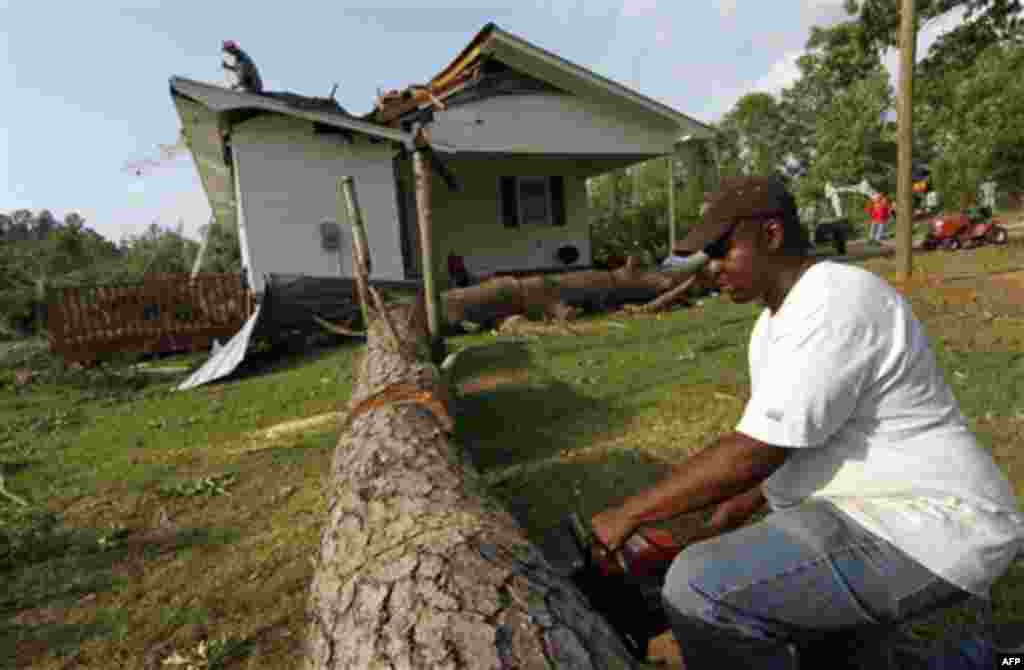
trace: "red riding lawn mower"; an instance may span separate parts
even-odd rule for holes
[[[992,211],[987,207],[978,207],[956,213],[944,214],[933,219],[930,224],[931,228],[922,243],[922,249],[929,250],[943,248],[951,251],[988,244],[1005,245],[1008,240],[1008,232],[1000,219],[992,217]]]

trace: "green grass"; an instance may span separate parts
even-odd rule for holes
[[[270,426],[340,410],[350,395],[359,345],[296,354],[228,382],[181,393],[171,391],[182,375],[166,377],[126,369],[59,371],[42,354],[0,352],[0,464],[9,489],[33,504],[27,511],[0,499],[0,576],[6,587],[0,599],[0,668],[139,667],[174,653],[194,660],[206,648],[208,668],[292,668],[303,648],[309,581],[325,508],[325,486],[338,430],[333,419],[270,438],[257,434]],[[571,510],[588,515],[648,485],[736,424],[748,392],[746,345],[758,308],[710,298],[703,305],[658,316],[607,315],[584,318],[573,327],[580,334],[514,338],[483,332],[450,340],[451,348],[468,348],[455,367],[460,391],[455,438],[492,488],[534,539]],[[975,275],[1020,268],[1024,247],[1016,241],[1006,248],[917,257],[922,274],[962,277],[917,289],[911,297],[934,341],[941,363],[981,441],[994,454],[1024,498],[1024,308]],[[1024,573],[1018,566],[997,585],[995,603],[998,620],[1024,620]],[[873,259],[868,266],[886,276],[896,272],[893,259]],[[14,370],[28,366],[39,373],[29,385],[18,386]],[[930,629],[931,634],[954,627],[964,612],[953,612]],[[668,525],[684,533],[701,521],[696,514]]]

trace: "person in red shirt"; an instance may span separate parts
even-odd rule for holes
[[[865,209],[870,214],[872,221],[872,226],[869,238],[869,244],[876,245],[880,245],[884,235],[885,227],[891,216],[892,212],[891,203],[885,195],[880,193],[873,198],[868,204]]]

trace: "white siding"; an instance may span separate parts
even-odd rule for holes
[[[501,153],[605,155],[624,154],[644,154],[655,155],[669,152],[679,133],[678,127],[666,123],[656,122],[649,116],[630,116],[618,110],[570,95],[533,93],[518,95],[502,95],[463,104],[445,111],[435,111],[435,121],[431,129],[432,140],[453,146],[459,150]]]
[[[232,150],[238,166],[238,184],[255,291],[262,292],[264,275],[271,273],[299,273],[314,276],[351,276],[351,233],[347,219],[338,207],[338,182],[343,175],[353,175],[367,230],[374,278],[399,279],[404,277],[392,163],[393,148],[386,143],[370,144],[366,138],[357,136],[353,146],[337,135],[313,135],[311,122],[265,115],[235,126],[232,135]],[[326,220],[339,222],[342,228],[341,247],[336,251],[326,251],[321,246],[320,223]]]
[[[563,267],[554,254],[561,245],[571,244],[577,247],[581,256],[573,266],[584,266],[592,263],[590,240],[590,214],[583,176],[573,174],[573,161],[540,158],[504,157],[492,159],[450,159],[448,163],[459,179],[463,188],[462,192],[451,192],[439,177],[432,180],[432,200],[438,267],[442,277],[447,277],[446,259],[449,252],[462,255],[471,274],[478,276],[500,271]],[[499,177],[516,176],[564,176],[566,226],[521,225],[513,228],[503,226],[500,208]],[[411,184],[411,176],[407,161],[402,168],[402,178]]]

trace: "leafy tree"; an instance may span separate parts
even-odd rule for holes
[[[0,319],[17,330],[28,331],[34,327],[34,314],[39,290],[47,286],[86,283],[117,258],[117,249],[112,243],[85,226],[85,219],[75,212],[66,215],[63,223],[59,222],[50,211],[45,209],[34,215],[30,210],[18,210],[2,217],[0,228],[3,252],[0,256]]]
[[[964,10],[966,22],[937,41],[932,57],[941,62],[957,51],[963,56],[969,57],[972,52],[977,53],[979,40],[1004,30],[1015,31],[1020,25],[1021,0],[915,0],[915,16],[920,27],[957,9]],[[846,0],[845,7],[849,15],[856,16],[866,38],[877,48],[898,47],[901,10],[899,0]]]
[[[884,72],[880,48],[872,43],[862,25],[857,20],[849,20],[828,28],[813,27],[804,54],[796,60],[801,75],[793,84],[782,91],[779,106],[782,119],[781,141],[789,175],[797,179],[794,189],[801,202],[816,202],[821,199],[825,181],[846,182],[848,172],[858,169],[856,156],[878,147],[882,138],[872,135],[859,137],[863,144],[834,136],[843,131],[835,122],[855,111],[842,108],[857,103],[874,88],[865,89],[861,82],[868,79],[876,80]],[[822,151],[847,153],[843,155],[821,156]],[[881,113],[871,121],[882,121]],[[841,166],[846,166],[836,174],[831,173]],[[866,118],[861,120],[861,126],[870,122]],[[858,183],[863,176],[858,176],[853,181]]]
[[[175,228],[163,228],[154,221],[140,235],[128,236],[121,240],[120,249],[124,257],[124,268],[131,277],[141,278],[147,275],[189,272],[191,263],[198,251],[198,244],[183,235],[183,224],[179,223]]]
[[[894,164],[891,153],[884,150],[892,144],[891,129],[885,121],[884,114],[892,106],[893,94],[888,75],[882,70],[867,78],[854,82],[824,109],[816,125],[814,136],[815,159],[802,187],[816,194],[823,193],[825,181],[836,185],[853,184],[865,179],[877,189],[891,192],[895,183]]]
[[[971,67],[952,70],[942,79],[942,86],[948,93],[945,104],[930,109],[926,122],[938,150],[932,165],[933,177],[938,189],[963,206],[972,203],[980,183],[991,178],[1013,191],[1020,192],[1024,187],[1024,84],[1020,76],[1024,63],[1024,45],[1008,43],[991,45],[978,55]]]
[[[779,104],[771,93],[755,92],[743,96],[723,118],[718,129],[728,138],[729,144],[727,148],[729,161],[734,162],[742,174],[757,175],[774,175],[780,173],[784,166],[784,144],[782,140],[784,120]]]
[[[208,229],[207,247],[201,270],[205,272],[228,273],[236,273],[241,272],[242,263],[240,246],[237,229],[225,227],[211,222]]]

